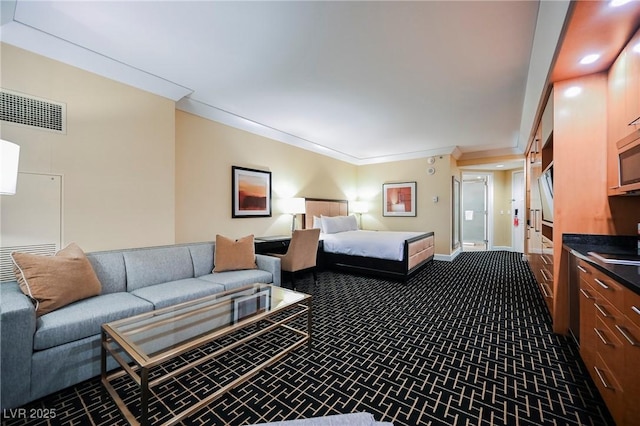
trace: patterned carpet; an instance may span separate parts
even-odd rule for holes
[[[326,271],[319,274],[319,284],[314,286],[310,277],[298,280],[298,290],[313,294],[313,353],[302,347],[183,422],[190,425],[236,425],[362,411],[371,412],[377,420],[389,421],[397,425],[614,425],[578,354],[578,349],[570,338],[551,333],[550,317],[528,266],[519,254],[506,252],[464,252],[452,262],[434,261],[406,284],[385,280]],[[99,379],[93,379],[24,407],[27,412],[40,409],[52,410],[56,417],[49,420],[4,419],[3,424],[48,424],[107,425],[126,424],[112,401],[102,393]],[[216,382],[231,372],[260,361],[254,354],[270,351],[290,336],[278,335],[233,353],[216,363],[205,364],[198,373],[184,379],[189,386],[168,386],[158,390],[167,404],[156,404],[151,407],[152,423],[168,420],[172,411],[193,403],[197,397],[212,391]],[[135,392],[130,383],[123,381],[118,390],[135,407]]]

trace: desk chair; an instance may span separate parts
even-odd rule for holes
[[[294,231],[288,248],[286,254],[269,254],[281,258],[281,270],[290,273],[293,288],[295,291],[295,273],[308,270],[312,271],[315,283],[317,284],[317,279],[316,264],[320,229],[315,229],[296,230]]]

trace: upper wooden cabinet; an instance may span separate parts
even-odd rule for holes
[[[640,128],[640,29],[625,47],[610,69],[608,75],[607,112],[608,117],[607,152],[607,186],[609,195],[626,195],[617,190],[619,183],[617,142],[629,135]]]
[[[552,137],[553,129],[553,116],[554,112],[553,99],[553,90],[549,97],[541,118],[540,129],[541,137],[541,141],[542,147],[546,146],[551,142],[550,138]]]
[[[609,146],[614,144],[640,127],[640,123],[636,123],[640,118],[640,29],[625,47],[610,69],[608,77],[608,96]],[[637,124],[632,125],[633,121]]]
[[[625,48],[626,58],[626,76],[625,83],[626,87],[625,94],[625,120],[627,125],[630,126],[630,131],[639,128],[638,123],[640,120],[640,29],[634,36]],[[634,121],[636,125],[631,125]]]

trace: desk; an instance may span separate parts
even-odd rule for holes
[[[254,237],[255,254],[267,254],[272,253],[281,254],[285,254],[287,251],[291,240],[291,236],[280,235],[278,236]],[[317,266],[318,270],[322,270],[324,265],[322,253],[323,253],[323,241],[319,239],[318,248]]]
[[[287,251],[289,244],[291,240],[291,236],[280,235],[276,236],[257,237],[254,239],[255,253],[258,254],[263,254],[274,253],[283,254]]]

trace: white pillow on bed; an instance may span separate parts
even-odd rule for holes
[[[348,216],[334,216],[336,217],[321,216],[322,228],[322,232],[325,233],[330,234],[348,231],[358,230],[357,220],[355,216],[352,215]]]
[[[321,233],[324,232],[323,230],[321,217],[315,216],[313,216],[313,224],[312,228],[321,230]]]

